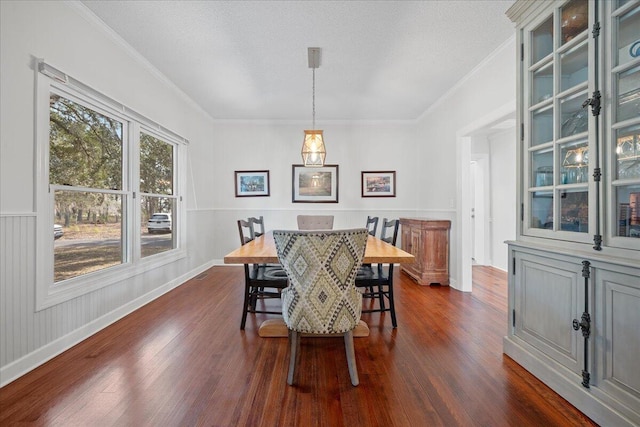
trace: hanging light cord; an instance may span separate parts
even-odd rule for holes
[[[313,116],[312,123],[312,129],[315,130],[315,67],[313,67],[312,70],[313,74],[312,93],[312,118]]]

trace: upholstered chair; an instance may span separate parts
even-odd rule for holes
[[[359,384],[353,341],[353,331],[359,322],[362,305],[362,296],[354,284],[357,272],[364,256],[368,233],[365,228],[358,229],[327,231],[297,231],[275,230],[273,234],[279,259],[289,279],[289,286],[282,291],[282,301],[284,321],[289,329],[290,351],[289,371],[287,381],[289,385],[293,386],[300,344],[300,334],[315,334],[319,335],[340,334],[344,336],[347,360],[351,381],[355,387]]]
[[[333,228],[334,216],[332,215],[297,215],[298,230],[330,230]]]

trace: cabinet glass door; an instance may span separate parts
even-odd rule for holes
[[[610,191],[612,204],[610,211],[611,217],[608,222],[610,226],[611,246],[640,249],[640,1],[619,0],[613,3],[610,26],[611,30],[610,38],[613,48],[609,62],[610,66],[611,118],[612,125],[609,148],[611,155]]]
[[[524,180],[526,188],[524,233],[570,240],[589,241],[589,193],[590,179],[589,148],[593,143],[589,133],[592,119],[590,108],[582,106],[593,90],[589,83],[592,58],[592,39],[589,32],[589,10],[591,3],[585,0],[570,0],[554,10],[553,14],[525,29],[523,68],[525,87],[530,87],[530,94],[525,96],[525,150],[528,158],[525,164]]]

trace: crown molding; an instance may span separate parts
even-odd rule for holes
[[[74,10],[84,19],[104,34],[120,47],[136,62],[168,88],[173,91],[189,105],[213,121],[214,118],[165,75],[153,65],[139,52],[128,43],[110,27],[96,15],[85,5],[80,0],[67,0],[64,3]]]

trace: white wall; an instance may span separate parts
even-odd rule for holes
[[[461,262],[463,251],[461,225],[463,213],[460,208],[462,201],[457,198],[462,185],[460,181],[465,172],[461,168],[465,168],[468,175],[469,153],[461,163],[462,154],[457,152],[460,144],[460,132],[464,133],[465,129],[474,129],[477,123],[482,123],[496,111],[502,111],[506,105],[512,105],[515,111],[516,71],[516,60],[515,37],[511,39],[500,47],[471,73],[450,90],[448,94],[428,110],[419,121],[419,144],[417,150],[423,169],[424,183],[419,194],[422,209],[441,208],[453,203],[456,208],[456,218],[452,225],[451,236],[452,243],[450,268],[452,277],[458,280],[452,285],[458,289],[470,290],[471,286],[471,274],[463,274],[463,266]]]
[[[0,6],[0,255],[0,385],[39,364],[121,316],[174,287],[212,261],[212,249],[202,237],[213,239],[213,225],[207,212],[196,210],[199,192],[205,191],[204,185],[187,180],[188,258],[35,313],[35,219],[38,208],[35,204],[34,121],[35,59],[40,58],[86,84],[172,130],[190,140],[189,156],[198,160],[187,173],[188,177],[202,175],[201,169],[211,170],[213,122],[204,112],[107,31],[77,4],[55,1],[23,2],[1,1]]]
[[[217,122],[214,139],[215,147],[215,163],[205,178],[211,183],[209,187],[219,189],[213,196],[213,214],[216,219],[215,232],[217,238],[215,252],[218,260],[238,245],[238,237],[235,225],[237,219],[255,215],[264,215],[267,228],[296,228],[296,216],[300,213],[330,213],[335,215],[334,228],[365,226],[367,215],[392,218],[407,216],[425,215],[425,211],[420,209],[420,200],[416,196],[423,182],[424,174],[415,156],[416,136],[415,121],[403,122],[318,122],[316,127],[323,129],[327,153],[326,164],[337,164],[339,168],[339,203],[292,203],[292,164],[300,164],[303,129],[310,123],[304,122]],[[234,197],[234,170],[262,170],[270,170],[271,197],[238,198]],[[397,193],[396,198],[361,198],[361,171],[373,171],[396,171]],[[432,215],[453,217],[453,210],[442,209]]]
[[[491,209],[492,218],[491,235],[491,242],[492,266],[508,271],[508,254],[506,240],[515,240],[516,236],[517,205],[516,190],[516,131],[512,128],[489,136],[490,151]]]

